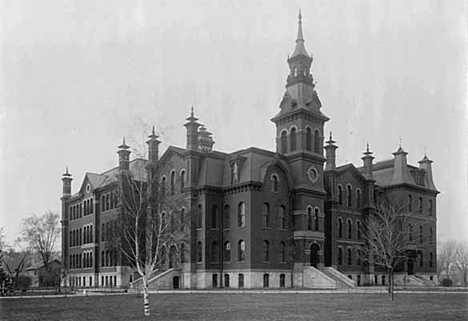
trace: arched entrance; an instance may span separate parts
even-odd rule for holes
[[[314,242],[311,246],[310,251],[310,265],[316,268],[319,262],[319,258],[318,256],[319,246],[315,243]]]

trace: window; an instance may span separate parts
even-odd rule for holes
[[[297,128],[293,127],[290,132],[290,149],[291,151],[295,151],[296,149],[296,129]]]
[[[239,288],[243,288],[244,286],[244,275],[242,274],[238,274],[238,286]]]
[[[202,244],[199,240],[197,243],[197,262],[202,262]]]
[[[343,263],[343,253],[342,248],[338,248],[338,265],[342,265]]]
[[[263,273],[263,287],[268,288],[269,286],[269,274],[265,273],[264,275]]]
[[[361,207],[361,191],[362,190],[358,189],[356,191],[356,207],[359,208]]]
[[[238,206],[238,227],[244,227],[245,225],[245,203],[241,202]]]
[[[271,176],[272,184],[272,191],[274,192],[278,192],[278,177],[277,175],[273,175]]]
[[[280,242],[279,245],[280,252],[279,253],[279,260],[282,264],[283,263],[286,261],[286,246],[284,242]]]
[[[352,222],[349,218],[347,221],[347,238],[350,239],[352,238]]]
[[[386,283],[386,278],[383,274],[382,279],[382,285],[385,286],[386,285],[385,281]]]
[[[418,202],[418,212],[421,213],[422,213],[423,206],[423,202],[422,197],[419,197]]]
[[[352,207],[352,193],[351,189],[352,189],[350,185],[347,185],[347,205],[348,207]]]
[[[413,233],[412,226],[410,223],[408,226],[408,237],[409,241],[412,241],[412,235]]]
[[[101,198],[101,212],[104,212],[105,210],[105,196],[104,194]]]
[[[410,195],[408,195],[408,212],[412,212],[412,196]]]
[[[263,205],[262,212],[263,223],[263,227],[270,227],[270,207],[268,203],[264,203]]]
[[[308,221],[307,228],[308,230],[312,230],[312,222],[313,220],[312,215],[312,211],[311,207],[308,207],[307,210],[307,223]]]
[[[185,170],[182,170],[180,174],[180,182],[181,190],[179,191],[183,192],[183,190],[185,187]]]
[[[219,253],[218,244],[215,240],[214,242],[213,240],[212,245],[211,262],[216,263],[220,262],[219,261],[218,254]]]
[[[357,239],[360,240],[362,236],[361,235],[361,223],[362,222],[358,221],[357,220],[356,225]]]
[[[279,283],[280,287],[280,288],[284,288],[285,286],[285,274],[280,274],[280,282],[279,280],[280,284]]]
[[[429,216],[432,216],[433,212],[433,204],[432,200],[429,200],[428,210],[429,214]]]
[[[362,251],[358,249],[357,251],[356,264],[356,265],[360,266],[362,263]]]
[[[245,241],[241,240],[238,243],[238,261],[242,262],[243,261],[245,260],[245,251],[246,253]]]
[[[342,186],[340,185],[338,185],[338,201],[339,205],[343,205],[343,195]]]
[[[263,243],[262,256],[262,261],[265,262],[269,262],[270,260],[270,245],[268,241],[266,239]]]
[[[226,262],[230,262],[231,258],[231,245],[228,241],[224,243],[224,256],[223,260]]]
[[[217,274],[213,274],[212,277],[212,287],[214,288],[218,287],[218,276]]]
[[[319,231],[319,210],[320,209],[316,208],[315,207],[314,220],[315,231]]]
[[[429,256],[429,267],[433,267],[433,253],[431,252]]]
[[[432,226],[429,230],[429,243],[432,244],[433,244],[433,231]]]
[[[166,176],[163,176],[161,180],[161,184],[160,188],[162,196],[164,196],[166,193]]]
[[[180,212],[180,231],[184,231],[185,227],[185,218],[186,214],[185,212],[185,208],[182,208]]]
[[[109,210],[110,208],[110,196],[108,193],[106,196],[106,210]]]
[[[298,71],[297,67],[293,67],[293,76],[296,77],[298,76]]]
[[[282,131],[280,140],[281,144],[281,153],[283,154],[287,153],[287,131],[283,130],[285,131]]]
[[[185,244],[183,241],[180,246],[180,259],[181,263],[185,263],[186,262],[185,255]]]
[[[421,251],[418,256],[419,262],[419,267],[423,267],[423,255]]]
[[[285,219],[285,209],[283,205],[282,205],[280,206],[279,207],[279,227],[280,229],[284,229],[286,228]]]
[[[212,211],[211,224],[212,229],[214,229],[218,228],[218,207],[217,205],[213,205],[212,207]]]
[[[229,229],[230,227],[230,206],[228,205],[227,204],[224,208],[224,227],[225,229]]]
[[[317,153],[321,154],[320,133],[318,130],[315,130],[314,135],[314,152]]]
[[[347,251],[347,263],[348,265],[352,265],[352,249],[348,248]]]
[[[419,228],[419,243],[422,244],[423,242],[423,228],[421,225]]]
[[[92,214],[94,212],[93,209],[93,200],[91,197],[90,202],[90,213]]]
[[[224,286],[227,288],[231,287],[230,286],[230,278],[229,274],[224,274]]]
[[[343,222],[341,218],[339,218],[338,221],[338,238],[342,238],[343,230]]]
[[[202,205],[200,204],[198,205],[197,218],[197,228],[202,228],[202,220],[203,216],[202,209]]]
[[[311,151],[312,151],[312,131],[310,127],[307,127],[306,132],[306,150]]]
[[[175,193],[175,171],[173,170],[170,175],[171,175],[170,178],[170,183],[171,195],[174,195]]]

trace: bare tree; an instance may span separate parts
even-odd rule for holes
[[[148,175],[138,177],[133,173],[125,173],[121,174],[119,197],[121,212],[119,220],[119,235],[121,235],[120,247],[122,252],[141,277],[143,288],[144,312],[145,316],[150,316],[150,307],[148,291],[148,282],[156,271],[165,268],[166,255],[171,249],[175,249],[177,257],[181,257],[179,245],[181,241],[187,238],[189,213],[181,211],[186,199],[183,193],[173,193],[173,186],[166,186],[166,182],[160,182],[155,168],[149,167]]]
[[[17,286],[17,282],[18,278],[25,270],[29,266],[31,262],[31,252],[26,248],[22,248],[20,239],[16,239],[14,247],[7,247],[2,251],[3,257],[3,264],[11,279],[13,284],[13,286]]]
[[[459,272],[462,279],[462,283],[465,287],[467,285],[468,267],[468,243],[465,239],[464,241],[460,241],[456,243],[456,245],[454,253],[454,261],[455,265]]]
[[[388,286],[388,293],[391,300],[394,300],[394,274],[397,267],[407,261],[409,252],[414,250],[422,244],[417,245],[406,228],[411,224],[417,225],[415,221],[410,221],[403,211],[405,207],[398,204],[387,193],[382,193],[376,197],[376,208],[366,217],[364,225],[363,237],[367,244],[363,249],[363,259],[367,260],[369,263],[384,267],[387,271],[389,281]]]
[[[22,226],[22,240],[27,243],[29,248],[37,253],[41,258],[47,272],[50,272],[50,264],[49,264],[56,246],[58,237],[60,236],[59,215],[48,210],[44,215],[38,216],[34,214],[24,219]]]
[[[438,280],[443,274],[444,279],[450,280],[452,277],[455,260],[456,249],[457,245],[455,241],[451,240],[443,241],[439,240],[437,248],[437,270]]]

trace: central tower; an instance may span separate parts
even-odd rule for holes
[[[323,153],[324,123],[330,119],[321,112],[322,105],[315,89],[314,79],[311,73],[312,57],[305,49],[302,27],[302,16],[299,10],[297,35],[294,53],[288,58],[289,72],[286,82],[286,90],[280,105],[280,112],[271,119],[276,125],[276,152],[285,156],[293,177],[293,210],[295,253],[295,268],[299,270],[306,266],[323,267],[324,233],[324,203],[326,194],[323,182],[323,171],[325,159]],[[295,273],[296,276],[302,273]]]

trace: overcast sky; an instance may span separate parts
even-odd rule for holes
[[[352,163],[361,167],[361,156],[368,141],[377,161],[392,158],[401,137],[410,163],[415,165],[423,157],[425,148],[433,163],[435,184],[440,191],[438,198],[438,236],[445,238],[460,238],[468,236],[467,123],[467,39],[465,1],[243,1],[71,1],[13,1],[1,0],[0,5],[0,111],[1,139],[0,226],[5,226],[10,243],[18,234],[22,219],[32,213],[42,214],[47,210],[60,212],[61,176],[67,164],[73,177],[73,194],[79,187],[86,172],[102,172],[117,165],[117,147],[125,134],[128,143],[140,150],[153,123],[162,137],[161,153],[169,145],[185,146],[185,120],[193,104],[197,116],[214,135],[216,149],[229,152],[253,146],[274,151],[275,127],[270,120],[278,111],[288,71],[287,54],[293,52],[296,38],[298,8],[302,7],[305,45],[314,58],[312,70],[323,106],[322,111],[332,119],[326,124],[326,131],[332,130],[338,145],[337,164]]]

